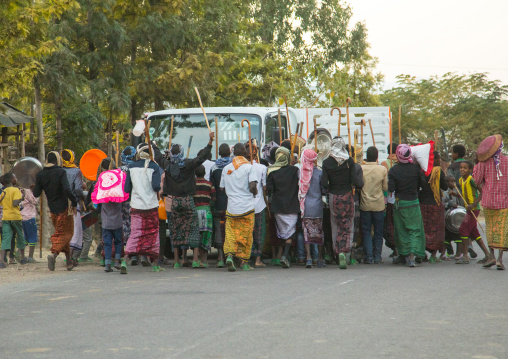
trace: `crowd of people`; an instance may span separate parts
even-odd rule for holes
[[[477,256],[472,243],[476,242],[485,256],[477,263],[503,270],[502,256],[508,245],[508,158],[502,154],[502,139],[500,135],[490,136],[479,146],[474,163],[465,159],[466,149],[461,145],[452,146],[452,161],[445,175],[441,167],[439,152],[434,152],[433,169],[428,176],[413,158],[411,145],[393,143],[388,146],[389,157],[379,165],[377,147],[368,147],[365,158],[361,145],[350,149],[340,136],[332,140],[329,156],[322,161],[312,144],[299,148],[286,140],[279,145],[272,142],[259,149],[252,143],[222,144],[218,149],[219,159],[211,161],[214,135],[211,131],[208,144],[193,158],[186,158],[182,145],[174,144],[169,151],[162,151],[153,143],[143,143],[136,147],[129,146],[121,152],[121,165],[108,156],[98,166],[96,181],[86,185],[72,150],[49,152],[43,169],[37,174],[35,186],[18,189],[15,175],[10,172],[0,177],[2,216],[0,269],[17,262],[24,264],[35,262],[34,251],[37,240],[37,201],[42,194],[46,195],[54,229],[51,239],[51,253],[47,258],[49,270],[54,271],[57,255],[64,253],[67,271],[88,260],[93,236],[92,226],[97,220],[102,229],[102,237],[96,251],[106,272],[118,271],[127,275],[127,264],[151,267],[154,272],[164,271],[164,266],[200,268],[208,268],[208,255],[214,246],[217,251],[216,267],[247,271],[268,266],[262,259],[270,259],[269,265],[289,268],[294,264],[320,268],[336,263],[341,270],[358,263],[381,264],[383,244],[390,248],[393,263],[415,267],[421,262],[437,263],[444,260],[455,260],[455,264],[467,264]],[[461,207],[467,211],[458,233],[445,226],[445,213]],[[487,245],[483,241],[478,229],[481,204],[483,208]],[[192,260],[188,260],[188,249],[192,250]]]

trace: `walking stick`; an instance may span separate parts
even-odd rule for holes
[[[340,138],[340,134],[341,118],[341,111],[339,107],[333,107],[330,112],[330,116],[333,116],[333,112],[334,110],[338,110],[339,112],[338,126],[338,130],[337,134]]]
[[[348,134],[349,152],[350,157],[351,155],[351,145],[350,130],[350,126],[349,109],[349,104],[351,103],[351,99],[349,97],[346,99],[346,103],[347,121]]]
[[[278,118],[279,134],[279,145],[281,144],[283,139],[282,140],[282,135],[281,120],[281,116],[280,107],[278,110]]]
[[[247,119],[243,119],[241,123],[242,127],[244,127],[244,122],[247,122],[249,134],[249,144],[250,158],[251,166],[253,163],[252,147],[251,136],[251,128],[250,123]]]
[[[401,142],[401,105],[399,105],[399,117],[398,121],[399,131],[399,145]]]
[[[300,122],[300,127],[299,136],[302,137],[303,128],[304,126],[304,122],[302,122],[304,121]]]
[[[288,109],[288,107],[286,95],[284,95],[284,100],[286,107],[287,121],[289,136],[290,140],[291,138],[291,130],[290,119]]]
[[[294,148],[297,140],[299,129],[300,124],[298,122],[297,125],[296,131],[294,135],[294,141],[290,136],[291,142],[291,158],[294,158],[293,152],[294,154]]]
[[[316,118],[313,119],[314,125],[314,137],[315,151],[318,155],[317,141],[317,122]],[[316,157],[315,165],[317,165],[317,159]]]
[[[216,159],[218,159],[218,141],[218,120],[216,116],[215,118],[215,135],[216,151]]]
[[[358,130],[355,130],[354,133],[354,148],[355,156],[354,161],[356,164],[356,155],[357,157],[356,150],[358,142]]]
[[[188,147],[186,157],[187,159],[189,156],[190,150],[193,137],[193,135],[191,135],[189,139]]]
[[[172,137],[174,122],[174,116],[172,116],[171,119],[170,135],[169,138],[169,144],[168,148],[170,152],[171,151],[172,141]]]
[[[205,118],[206,124],[209,130],[209,132],[212,132],[210,126],[204,109],[202,103],[199,92],[197,88],[198,87],[194,87],[196,93],[198,98],[199,103]]]
[[[372,127],[372,123],[370,118],[368,121],[369,121],[369,125],[371,132],[372,139],[373,143],[373,146],[376,147],[375,139]],[[390,149],[390,153],[391,155],[391,151]]]
[[[116,155],[115,157],[117,166],[119,163],[119,130],[116,130]]]
[[[482,226],[478,219],[472,210],[471,209],[471,213],[484,233],[486,233],[486,232]],[[457,187],[456,183],[454,183],[454,186],[460,196],[464,202],[464,204],[467,204],[467,201],[466,201],[461,193]]]
[[[238,135],[238,143],[241,143],[240,130],[237,135]]]
[[[364,119],[363,118],[360,122],[361,126],[361,140],[360,144],[363,151],[364,137],[364,126],[366,126],[366,123]]]

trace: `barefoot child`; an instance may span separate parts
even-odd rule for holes
[[[205,167],[201,165],[195,169],[196,179],[196,194],[193,196],[198,219],[198,227],[200,234],[200,241],[199,248],[194,249],[194,257],[192,265],[193,268],[208,268],[207,258],[208,252],[211,248],[213,224],[213,219],[210,207],[210,202],[213,197],[215,200],[215,189],[210,181],[205,179]]]
[[[480,212],[480,208],[479,203],[482,197],[482,188],[476,185],[475,181],[471,175],[473,171],[473,164],[469,161],[462,161],[460,164],[460,171],[461,177],[459,180],[461,191],[466,203],[467,214],[458,230],[462,240],[462,253],[463,257],[456,262],[456,264],[469,264],[468,247],[470,238],[475,240],[485,253],[485,257],[482,263],[486,262],[490,257],[489,252],[484,244],[477,227],[477,222],[475,218],[477,218]]]
[[[5,256],[6,250],[14,250],[11,246],[11,239],[15,232],[16,235],[16,245],[20,252],[20,264],[26,264],[27,262],[24,255],[25,241],[22,228],[22,218],[20,210],[20,204],[23,200],[24,196],[18,188],[14,187],[16,183],[16,176],[10,172],[4,175],[3,178],[6,186],[0,198],[0,202],[3,206],[2,229],[1,251],[0,256],[0,268],[5,268],[4,258]]]

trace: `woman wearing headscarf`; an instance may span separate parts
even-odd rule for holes
[[[285,242],[284,249],[280,262],[283,268],[290,268],[290,263],[288,257],[289,250],[296,231],[296,226],[300,209],[298,198],[298,181],[299,171],[297,167],[289,164],[290,158],[290,150],[282,146],[277,149],[275,156],[275,163],[268,168],[267,173],[267,191],[269,196],[271,196],[271,213],[275,215],[277,237]]]
[[[412,155],[410,145],[402,144],[397,147],[396,153],[398,165],[391,168],[388,175],[388,188],[389,192],[395,192],[394,217],[394,239],[401,261],[406,262],[411,267],[415,267],[415,256],[421,258],[425,257],[425,235],[418,197],[418,193],[423,181],[420,167],[413,163]]]
[[[130,193],[131,205],[130,215],[131,219],[131,234],[126,244],[125,251],[126,255],[136,255],[149,257],[152,262],[152,272],[159,272],[163,270],[157,263],[160,245],[159,238],[159,216],[158,214],[159,202],[156,194],[160,191],[161,177],[161,170],[157,164],[150,159],[149,147],[146,143],[142,143],[137,148],[137,156],[138,160],[129,164],[124,188],[125,192]],[[125,260],[121,262],[121,274],[127,274],[127,270]]]
[[[445,191],[449,188],[446,182],[445,175],[440,166],[440,157],[438,152],[434,150],[434,166],[430,175],[425,177],[419,194],[420,209],[423,220],[426,240],[426,250],[430,252],[431,256],[429,260],[430,263],[435,263],[438,261],[437,256],[438,251],[444,254],[445,244],[444,246],[445,236],[445,210],[442,201],[442,191]],[[425,176],[422,170],[422,175]]]
[[[81,170],[75,165],[75,156],[74,152],[68,149],[65,149],[61,152],[62,166],[66,173],[70,188],[78,201],[77,212],[74,217],[74,230],[70,245],[71,255],[75,265],[79,264],[77,260],[83,247],[83,234],[81,218],[81,213],[84,209],[82,205],[84,197],[83,194],[83,182]]]
[[[40,197],[43,190],[46,195],[51,216],[55,231],[51,237],[51,255],[47,255],[49,271],[54,271],[56,258],[61,252],[65,253],[67,266],[67,270],[72,270],[75,266],[70,254],[70,242],[73,234],[74,222],[73,217],[77,212],[77,200],[74,194],[70,189],[65,170],[61,166],[61,159],[58,152],[53,151],[47,154],[46,164],[42,171],[38,172],[36,176],[36,182],[33,190],[33,194],[36,198]],[[71,203],[71,208],[69,211],[69,200]]]
[[[331,216],[332,226],[333,245],[335,254],[338,255],[340,269],[347,269],[346,254],[350,254],[352,248],[354,211],[354,207],[353,186],[357,184],[354,160],[348,154],[343,138],[339,137],[332,140],[330,154],[328,158],[323,161],[322,168],[322,185],[329,195],[329,204]]]
[[[200,268],[198,256],[199,252],[200,239],[200,235],[198,227],[198,220],[193,197],[196,193],[196,180],[195,169],[203,164],[211,151],[214,138],[214,133],[210,131],[208,145],[201,150],[196,158],[190,159],[185,159],[183,146],[177,144],[173,145],[168,158],[163,156],[158,149],[154,146],[155,158],[165,173],[165,179],[163,189],[163,196],[172,196],[171,211],[170,230],[172,234],[173,247],[174,253],[174,269],[182,268],[179,255],[181,248],[185,250],[189,247],[193,249],[193,268]]]
[[[310,248],[311,244],[317,245],[319,256],[317,264],[322,269],[325,265],[322,258],[324,240],[323,223],[323,204],[322,197],[324,193],[321,184],[322,171],[315,166],[314,164],[317,159],[317,153],[312,149],[307,149],[302,152],[299,185],[298,199],[299,199],[306,255],[306,268],[312,268],[312,258]]]
[[[486,138],[480,145],[477,152],[477,156],[479,163],[474,167],[473,174],[473,178],[477,185],[483,187],[481,204],[484,209],[487,241],[490,252],[490,258],[483,266],[487,268],[496,265],[498,270],[504,270],[505,268],[502,262],[503,252],[508,250],[508,183],[507,179],[508,173],[508,157],[502,154],[503,143],[501,135],[494,135]],[[498,249],[498,257],[496,262],[494,250]]]

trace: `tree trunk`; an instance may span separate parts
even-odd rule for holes
[[[110,112],[110,117],[108,121],[107,128],[107,153],[108,157],[112,158],[113,157],[112,140],[112,124],[113,120],[111,110]]]
[[[32,100],[31,102],[30,111],[30,115],[32,118],[30,121],[30,126],[29,141],[32,145],[34,142],[35,127],[34,108],[35,105]]]
[[[62,124],[62,108],[61,103],[59,98],[55,98],[55,106],[56,128],[57,148],[60,153],[61,153],[63,149],[63,145]]]
[[[35,116],[37,125],[38,145],[38,156],[40,163],[44,163],[45,159],[44,136],[43,130],[42,113],[42,100],[40,86],[37,76],[34,80],[35,100]]]

